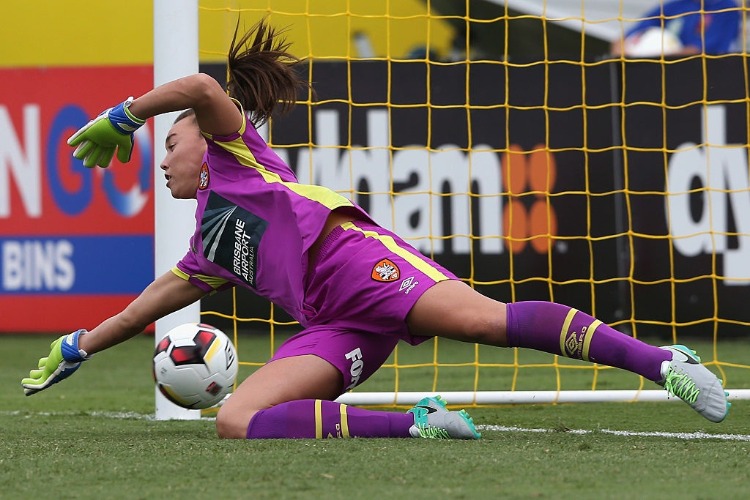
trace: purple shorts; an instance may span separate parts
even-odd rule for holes
[[[282,344],[272,359],[278,359],[297,355],[312,354],[326,360],[341,371],[344,381],[343,389],[348,390],[363,382],[383,364],[400,339],[415,346],[429,337],[411,336],[406,323],[407,314],[425,291],[438,282],[457,278],[451,273],[419,252],[395,234],[370,222],[357,221],[343,224],[334,229],[326,238],[315,261],[311,265],[306,288],[305,310],[309,312],[304,325],[305,329]]]

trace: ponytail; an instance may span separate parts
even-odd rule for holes
[[[266,122],[277,109],[284,113],[288,112],[296,101],[298,89],[309,88],[309,83],[298,74],[295,67],[301,60],[287,52],[291,44],[271,27],[263,19],[238,39],[239,20],[228,53],[228,62],[229,74],[227,88],[229,96],[238,100],[250,115],[250,119],[254,126],[258,126]]]

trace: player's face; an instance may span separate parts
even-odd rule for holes
[[[175,199],[188,199],[195,198],[199,184],[202,159],[207,147],[205,140],[200,133],[194,117],[188,117],[181,120],[172,126],[165,142],[167,153],[161,164],[161,168],[164,172],[167,181],[166,185]]]

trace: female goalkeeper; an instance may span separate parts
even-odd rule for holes
[[[376,222],[354,203],[325,187],[299,184],[293,172],[264,142],[255,129],[276,111],[290,108],[304,82],[294,70],[299,61],[287,52],[288,46],[263,20],[238,40],[236,32],[228,54],[229,80],[227,92],[213,79],[201,73],[173,81],[109,109],[74,134],[68,141],[86,167],[107,167],[116,151],[121,162],[129,161],[135,131],[149,117],[183,109],[165,139],[166,155],[161,165],[167,187],[175,199],[197,199],[196,228],[187,252],[171,271],[156,279],[127,308],[90,331],[79,330],[54,341],[51,352],[21,383],[29,396],[69,376],[88,357],[132,337],[156,320],[213,292],[243,285],[285,309],[302,327],[302,331],[285,342],[268,362],[241,383],[219,411],[216,421],[218,435],[225,438],[407,437],[479,439],[480,435],[466,412],[448,411],[440,398],[427,397],[406,413],[364,410],[336,403],[335,399],[371,376],[384,362],[400,340],[415,345],[435,336],[501,347],[525,347],[630,370],[665,387],[710,421],[723,421],[730,407],[720,381],[684,346],[654,347],[621,333],[581,311],[552,302],[501,303],[481,295]]]

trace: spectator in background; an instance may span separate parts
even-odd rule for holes
[[[643,19],[625,33],[625,36],[612,44],[612,54],[618,56],[645,57],[698,54],[702,53],[713,55],[729,53],[737,48],[740,23],[740,9],[734,0],[673,0],[661,3],[645,14]]]

